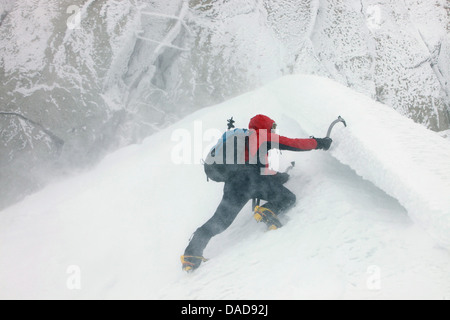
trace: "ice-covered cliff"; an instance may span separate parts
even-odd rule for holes
[[[404,115],[436,131],[449,129],[450,79],[450,7],[446,0],[408,0],[400,1],[378,0],[301,0],[169,0],[3,0],[0,5],[0,164],[1,208],[38,188],[49,179],[66,171],[91,164],[113,149],[138,141],[197,109],[218,103],[287,74],[304,73],[329,77],[394,108]]]

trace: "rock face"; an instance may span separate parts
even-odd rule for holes
[[[207,1],[157,0],[32,0],[23,1],[5,0],[0,5],[0,135],[0,208],[10,204],[63,173],[90,165],[111,150],[140,140],[197,109],[220,102],[253,89],[286,74],[305,73],[329,77],[394,108],[402,114],[435,131],[449,130],[450,82],[450,6],[446,0],[407,0],[401,1],[377,0],[211,0]]]

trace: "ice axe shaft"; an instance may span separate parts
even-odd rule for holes
[[[294,168],[296,164],[296,163],[294,160],[292,163],[291,161],[291,166],[290,166],[286,169],[285,173],[289,173],[293,168],[294,170]]]
[[[254,212],[256,207],[256,206],[260,206],[261,199],[259,198],[253,198],[252,201],[252,212]],[[285,173],[289,173],[292,169],[294,169],[296,165],[296,162],[294,161],[292,161],[290,166],[289,166],[285,172]]]
[[[347,126],[347,124],[345,120],[340,116],[339,115],[338,119],[331,123],[331,124],[328,130],[326,137],[328,137],[328,139],[331,135],[332,130],[337,123],[342,122],[346,128]]]

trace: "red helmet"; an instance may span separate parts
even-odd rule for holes
[[[260,115],[262,114],[256,116],[251,119],[249,125],[249,129],[258,130],[264,130],[264,129],[270,132],[274,127],[276,124],[274,120],[264,115]]]

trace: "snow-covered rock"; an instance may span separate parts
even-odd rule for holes
[[[200,108],[216,104],[259,87],[284,75],[302,73],[319,75],[331,78],[395,109],[403,115],[436,131],[449,129],[450,65],[449,9],[446,0],[408,0],[404,1],[362,0],[343,1],[331,0],[244,0],[191,1],[101,0],[21,1],[5,0],[0,5],[0,127],[0,184],[5,183],[0,201],[1,207],[39,187],[49,179],[75,167],[80,168],[97,161],[111,150],[139,141]]]

